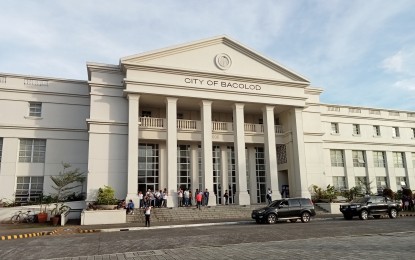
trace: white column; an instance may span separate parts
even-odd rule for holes
[[[353,187],[356,187],[356,182],[353,164],[353,158],[352,151],[350,150],[345,150],[347,149],[343,150],[344,154],[344,167],[346,179],[347,184],[349,189]]]
[[[127,193],[126,200],[132,199],[135,205],[139,205],[138,192],[138,163],[139,123],[139,100],[140,96],[137,94],[128,94],[129,115],[128,130],[128,168],[127,189]]]
[[[297,176],[297,180],[295,194],[298,196],[311,198],[311,195],[308,189],[307,172],[305,154],[304,133],[303,129],[302,108],[294,108],[293,114],[294,118],[294,122],[292,131],[293,137],[293,145],[295,165],[295,170],[294,172]]]
[[[364,151],[365,155],[366,162],[366,168],[368,179],[367,179],[370,184],[370,191],[375,194],[377,193],[376,177],[374,165],[373,154],[371,151]]]
[[[277,156],[276,152],[275,131],[274,106],[265,105],[263,108],[264,138],[264,146],[266,166],[266,179],[267,189],[270,188],[272,192],[272,198],[273,200],[281,198],[281,194],[279,188],[278,173]]]
[[[236,187],[235,200],[236,204],[241,205],[250,205],[250,199],[249,195],[247,191],[246,168],[245,145],[244,120],[244,104],[239,103],[235,103],[233,110],[234,138],[235,161],[236,173]]]
[[[201,105],[202,129],[202,172],[203,176],[204,184],[203,190],[208,189],[209,193],[209,206],[216,206],[216,198],[213,191],[213,174],[212,151],[212,101],[206,100],[202,100]]]
[[[385,152],[386,156],[387,174],[387,178],[389,186],[389,188],[396,192],[397,190],[396,180],[396,176],[393,158],[393,154],[391,151],[387,151]]]
[[[197,154],[198,149],[198,145],[194,143],[190,145],[190,151],[191,161],[190,165],[191,169],[191,188],[193,197],[193,201],[194,199],[196,189],[198,189],[199,185],[199,180],[198,161],[198,152]]]
[[[177,133],[177,98],[170,97],[166,97],[166,104],[167,126],[167,141],[166,139],[167,147],[167,188],[168,192],[167,201],[167,206],[170,207],[175,206],[173,207],[178,207],[177,194]]]

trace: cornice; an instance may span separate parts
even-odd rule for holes
[[[324,122],[324,121],[329,122],[329,121],[324,120],[324,117],[335,118],[339,118],[358,119],[375,121],[397,122],[408,123],[410,122],[415,123],[415,118],[407,119],[401,119],[385,118],[379,117],[359,116],[345,115],[325,114],[321,113],[321,121]]]
[[[0,73],[0,77],[13,78],[28,79],[32,79],[49,81],[62,82],[76,84],[86,84],[86,81],[84,80],[68,79],[60,78],[48,77],[42,76],[24,75],[18,74],[4,73]]]
[[[5,125],[1,125],[0,123],[0,129],[11,129],[30,130],[35,130],[40,131],[38,130],[47,131],[51,131],[70,132],[75,132],[86,133],[89,131],[86,129],[66,128],[47,127],[36,127],[20,125],[9,125],[11,124]]]
[[[89,98],[89,94],[84,95],[80,94],[75,94],[58,92],[54,92],[42,91],[31,89],[32,90],[19,89],[1,88],[0,86],[0,91],[7,92],[17,93],[36,94],[46,95],[59,96],[63,96],[81,98]]]
[[[341,144],[360,145],[380,146],[392,146],[415,147],[415,143],[411,144],[407,143],[393,143],[379,142],[373,143],[375,142],[365,142],[349,141],[335,140],[331,140],[323,139],[323,144],[325,147],[322,148],[325,149],[329,149],[331,148],[326,146],[328,146],[331,144]],[[343,148],[336,148],[334,147],[330,149],[345,149]]]

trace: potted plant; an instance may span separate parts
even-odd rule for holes
[[[103,188],[99,188],[96,201],[95,203],[98,209],[108,209],[106,210],[114,209],[117,207],[118,201],[115,197],[115,192],[113,188],[105,185]]]
[[[51,196],[49,195],[44,197],[42,193],[39,198],[40,206],[40,210],[37,216],[38,223],[44,223],[46,222],[48,217],[47,208],[52,202],[53,200]]]

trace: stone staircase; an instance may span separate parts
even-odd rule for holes
[[[169,208],[153,208],[151,214],[151,222],[159,222],[188,221],[209,220],[223,219],[236,220],[250,220],[252,210],[260,208],[266,206],[265,204],[257,204],[255,205],[240,206],[238,205],[228,205],[224,206],[222,205],[216,206],[202,207],[201,211],[194,206],[189,207]],[[127,223],[145,223],[145,218],[143,209],[135,209],[134,214],[132,215],[127,215]]]

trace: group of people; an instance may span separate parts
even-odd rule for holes
[[[140,191],[138,195],[140,202],[140,208],[146,208],[147,206],[158,207],[167,207],[167,190],[165,187],[164,190],[154,191],[154,192],[150,189],[148,189],[145,195]]]
[[[180,188],[177,193],[178,199],[178,206],[181,207],[188,207],[193,205],[192,200],[193,200],[193,196],[191,190],[187,189],[182,189]],[[209,202],[209,193],[208,189],[204,189],[206,190],[204,191],[197,189],[196,190],[194,196],[194,200],[196,204],[196,205],[200,210],[200,206],[208,206]]]

